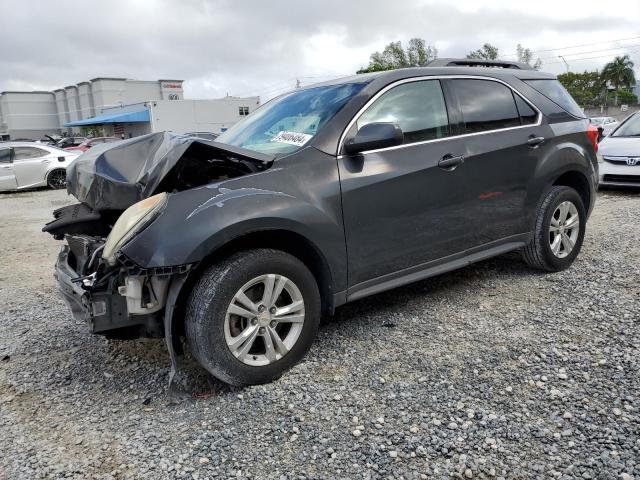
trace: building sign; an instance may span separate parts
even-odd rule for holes
[[[162,88],[169,89],[181,89],[182,87],[182,85],[178,83],[164,83],[163,85],[162,83]]]

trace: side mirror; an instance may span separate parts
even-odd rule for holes
[[[344,145],[344,152],[349,155],[357,154],[364,151],[390,147],[402,144],[404,139],[402,130],[397,124],[393,123],[380,122],[367,124],[360,128],[355,136],[347,140]]]

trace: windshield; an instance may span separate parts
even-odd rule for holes
[[[626,121],[617,129],[616,129],[612,135],[614,137],[636,137],[640,136],[640,114],[635,114]]]
[[[215,141],[268,154],[284,154],[292,152],[303,146],[355,95],[364,87],[362,82],[318,87],[292,92],[269,102],[219,136]]]

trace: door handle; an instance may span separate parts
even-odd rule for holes
[[[451,154],[447,154],[438,162],[438,166],[443,169],[449,170],[453,170],[460,164],[464,163],[464,156],[460,155],[458,156],[454,156]]]
[[[527,143],[530,147],[534,148],[538,146],[544,142],[545,138],[540,136],[530,136],[528,140],[527,139]]]

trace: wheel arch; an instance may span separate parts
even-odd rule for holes
[[[552,184],[552,186],[565,186],[570,187],[577,191],[584,203],[585,210],[589,211],[592,199],[592,193],[589,181],[585,174],[577,170],[569,170],[558,176]]]
[[[299,233],[284,229],[267,229],[249,232],[233,238],[207,254],[189,273],[177,296],[175,303],[172,307],[175,311],[171,324],[173,338],[177,338],[184,334],[184,316],[186,303],[194,285],[206,269],[220,259],[240,251],[256,248],[270,248],[283,251],[292,255],[304,263],[309,269],[316,280],[320,292],[322,312],[323,315],[332,315],[336,305],[334,298],[334,278],[329,263],[318,247],[306,237]]]

